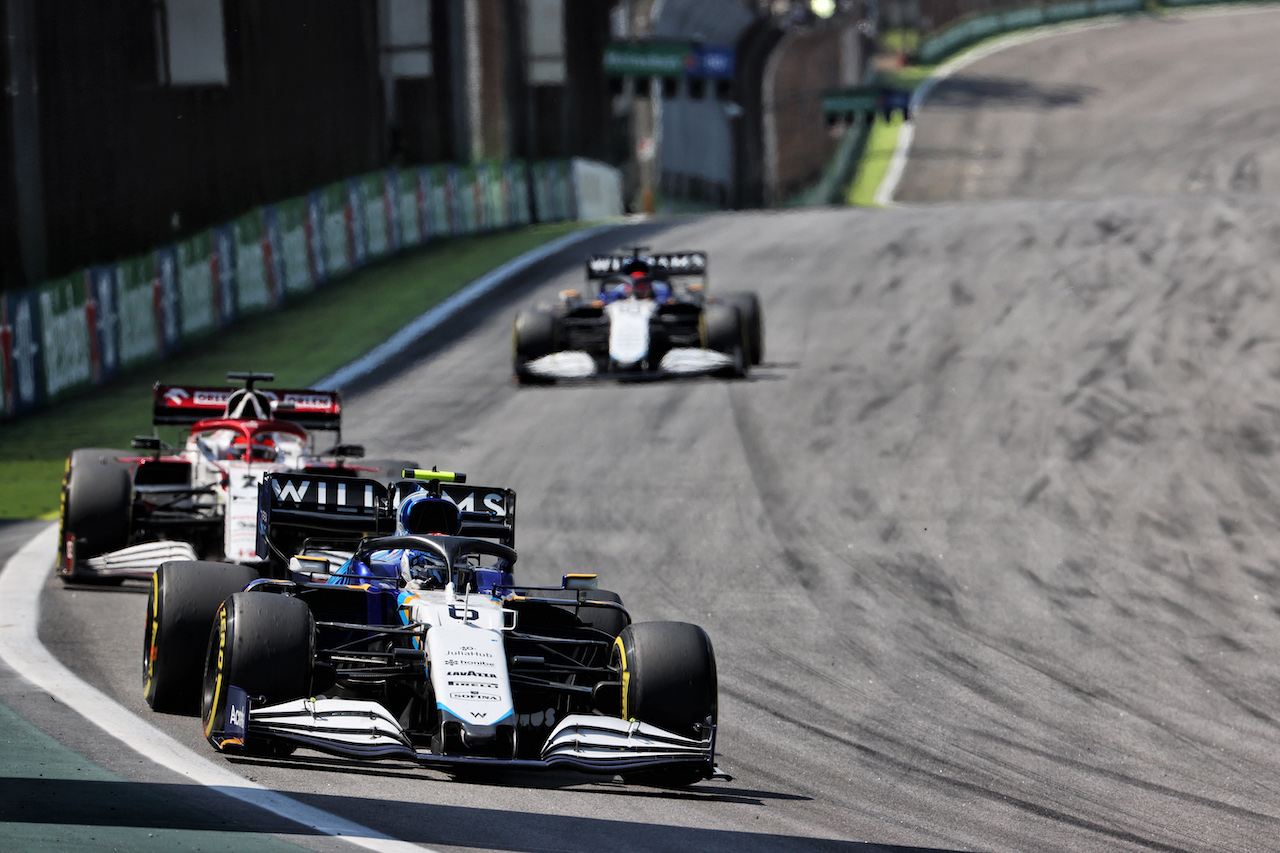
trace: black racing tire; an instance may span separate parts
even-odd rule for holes
[[[59,539],[59,565],[66,565],[68,536],[74,538],[74,558],[76,562],[123,548],[128,545],[132,529],[132,463],[118,461],[117,457],[130,455],[130,451],[96,448],[73,450],[67,461],[63,481]],[[63,576],[64,580],[80,582],[94,579],[90,573],[77,573],[72,565],[72,572]]]
[[[249,695],[251,707],[260,707],[311,696],[315,654],[315,622],[309,607],[299,598],[263,591],[235,592],[219,608],[208,642],[204,672],[201,715],[206,737],[216,750],[249,755],[286,755],[293,751],[293,745],[247,735],[243,743],[228,738],[225,726],[230,686],[240,687]]]
[[[630,615],[623,609],[607,607],[583,606],[576,603],[578,599],[578,590],[543,590],[531,594],[536,596],[570,601],[574,604],[556,605],[561,609],[573,614],[583,625],[603,631],[616,638],[624,628],[631,624]],[[586,591],[587,600],[606,601],[622,604],[621,596],[614,591],[597,589]]]
[[[550,380],[530,372],[526,366],[528,362],[555,352],[558,347],[558,319],[555,313],[542,309],[530,309],[519,312],[513,326],[513,372],[519,384],[549,384]]]
[[[715,725],[718,717],[718,690],[713,646],[704,630],[692,624],[676,622],[647,622],[633,624],[622,630],[615,641],[612,660],[624,686],[621,696],[621,714],[624,719],[640,721],[680,735],[695,738],[705,736],[705,725]],[[705,764],[654,769],[625,775],[626,780],[665,786],[684,786],[707,777]]]
[[[260,575],[255,569],[243,565],[203,561],[173,561],[162,564],[154,575],[148,600],[148,613],[143,642],[143,691],[148,705],[155,711],[195,716],[200,713],[203,666],[209,638],[219,607],[228,596],[242,590]]]
[[[764,353],[764,328],[762,308],[758,295],[752,291],[741,291],[728,293],[717,297],[717,301],[736,306],[739,310],[745,329],[749,365],[756,366],[762,362]]]
[[[740,378],[745,377],[749,368],[748,346],[745,326],[737,306],[719,302],[706,304],[702,318],[702,335],[704,347],[731,356],[734,362],[716,374],[731,378]]]

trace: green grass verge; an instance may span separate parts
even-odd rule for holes
[[[133,435],[150,433],[151,390],[154,383],[224,384],[227,370],[272,371],[277,387],[305,387],[371,350],[396,330],[486,272],[557,237],[585,227],[586,223],[573,222],[529,227],[515,231],[464,239],[422,249],[361,271],[345,280],[304,296],[281,311],[260,314],[195,343],[168,360],[139,368],[104,387],[87,390],[70,400],[12,422],[0,422],[0,519],[43,517],[57,512],[64,461],[71,450],[81,447],[127,447]],[[164,433],[165,440],[176,440],[181,431]]]
[[[879,117],[874,121],[865,147],[846,195],[847,203],[857,206],[874,206],[876,193],[886,174],[893,154],[897,146],[898,136],[903,120],[900,114],[896,114],[888,122]],[[909,66],[879,71],[876,76],[877,84],[914,91],[916,87],[932,73],[936,66]]]
[[[900,115],[896,114],[889,122],[879,118],[873,122],[868,140],[847,195],[848,204],[859,206],[875,206],[875,195],[887,172],[890,161],[896,148],[899,130],[903,122]]]

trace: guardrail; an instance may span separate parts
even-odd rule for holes
[[[1068,0],[1068,2],[1058,2],[966,16],[923,38],[915,56],[919,64],[931,65],[985,38],[1027,28],[1107,15],[1141,11],[1146,7],[1146,0]],[[1182,0],[1182,2],[1210,2],[1210,0]]]
[[[340,181],[304,195],[266,206],[143,255],[92,267],[29,289],[0,293],[0,419],[26,414],[111,380],[122,371],[169,356],[187,343],[235,323],[239,318],[281,308],[287,301],[385,257],[432,242],[528,224],[579,218],[575,173],[595,176],[582,206],[591,217],[610,209],[601,189],[603,164],[554,161],[432,165],[375,172]]]

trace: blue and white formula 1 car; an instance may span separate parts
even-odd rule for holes
[[[632,623],[617,594],[597,589],[594,576],[566,575],[558,588],[527,588],[514,582],[514,492],[440,481],[445,472],[405,472],[432,479],[401,481],[390,487],[323,476],[272,473],[263,484],[259,544],[264,556],[291,551],[289,580],[255,580],[231,564],[215,572],[209,564],[167,563],[156,574],[151,595],[144,657],[146,697],[154,709],[190,712],[199,704],[207,740],[223,753],[286,756],[299,747],[363,759],[406,758],[446,770],[467,767],[565,768],[662,785],[683,785],[724,776],[713,760],[718,707],[715,664],[711,641],[698,626],[676,622]],[[356,533],[391,534],[362,539],[343,555],[341,540]]]
[[[740,378],[763,357],[763,322],[759,299],[754,292],[735,292],[712,298],[707,296],[707,260],[705,251],[646,255],[643,247],[636,247],[631,254],[591,256],[587,261],[588,295],[575,290],[561,291],[559,302],[523,310],[516,318],[513,331],[513,370],[518,381],[525,384],[600,377],[623,378],[711,374]]]
[[[156,433],[133,439],[133,450],[77,449],[69,456],[63,482],[58,574],[66,581],[147,579],[164,560],[214,558],[255,564],[258,487],[267,472],[310,471],[389,481],[414,462],[386,460],[360,464],[349,461],[364,456],[361,446],[340,444],[341,400],[338,392],[312,389],[261,389],[254,384],[273,380],[272,374],[232,372],[227,380],[244,382],[243,388],[155,384],[152,427],[175,426],[186,429],[185,441],[178,447],[168,447]],[[316,446],[317,430],[338,434],[334,447],[322,451]]]

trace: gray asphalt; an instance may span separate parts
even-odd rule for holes
[[[721,764],[736,779],[672,793],[556,774],[459,781],[405,765],[358,766],[331,759],[235,764],[246,776],[407,840],[452,850],[868,850],[893,845],[954,850],[1280,850],[1280,565],[1274,545],[1280,516],[1280,306],[1276,306],[1280,232],[1272,122],[1280,120],[1280,11],[1173,22],[1141,17],[1109,29],[1040,40],[985,59],[939,87],[918,118],[917,148],[894,209],[716,215],[674,222],[648,240],[659,247],[710,251],[713,289],[758,289],[767,321],[766,363],[748,380],[517,389],[508,379],[511,316],[529,292],[464,321],[386,383],[349,394],[347,437],[378,455],[407,456],[518,489],[522,577],[541,583],[568,571],[597,571],[641,619],[683,619],[704,625],[716,645],[721,695]],[[145,594],[61,589],[52,581],[44,598],[43,639],[70,667],[141,714],[138,653]],[[533,283],[541,296],[582,281],[579,268],[548,265]],[[129,764],[127,749],[68,738],[112,769]],[[195,719],[152,716],[177,737],[204,751]],[[1249,182],[1228,178],[1252,154]]]

